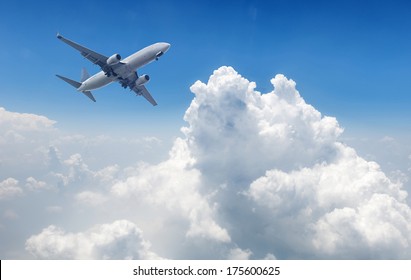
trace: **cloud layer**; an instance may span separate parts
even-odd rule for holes
[[[42,151],[47,159],[47,167],[36,176],[27,174],[23,179],[8,177],[0,178],[0,200],[23,200],[24,192],[50,198],[50,194],[64,194],[64,199],[46,204],[47,214],[58,219],[31,233],[25,244],[26,251],[37,258],[113,259],[136,258],[248,259],[327,258],[411,258],[411,210],[406,201],[408,195],[400,182],[390,180],[377,163],[363,159],[351,148],[340,142],[339,138],[343,131],[335,118],[324,116],[312,106],[306,103],[297,90],[295,82],[277,74],[271,81],[274,91],[262,94],[256,90],[256,84],[242,77],[232,67],[221,67],[212,74],[207,83],[198,81],[190,87],[195,96],[184,116],[187,126],[182,128],[183,137],[176,139],[167,159],[155,164],[140,162],[128,167],[122,167],[115,163],[94,171],[79,152],[63,157],[57,144],[46,147],[44,139],[35,144],[35,148]],[[44,124],[33,126],[44,130],[41,135],[54,138],[53,123],[40,118]],[[7,125],[8,131],[16,131],[18,126]],[[75,215],[81,215],[81,220],[73,222]],[[10,213],[21,214],[10,209],[4,209]]]

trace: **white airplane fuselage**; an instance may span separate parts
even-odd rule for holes
[[[116,67],[116,75],[112,75],[108,76],[104,71],[101,71],[82,82],[80,87],[76,90],[81,91],[89,91],[100,88],[109,84],[122,78],[125,79],[131,75],[139,68],[155,60],[160,56],[164,54],[170,48],[170,44],[166,43],[155,43],[137,52],[118,62],[121,63],[119,67]]]

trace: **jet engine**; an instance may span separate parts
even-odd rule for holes
[[[108,58],[106,62],[109,65],[114,65],[120,62],[121,58],[122,57],[118,54],[114,54]]]
[[[137,85],[135,86],[140,86],[146,84],[150,79],[149,75],[145,74],[143,75],[142,75],[139,77],[138,78],[135,83]]]

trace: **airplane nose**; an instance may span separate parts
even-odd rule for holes
[[[156,43],[155,46],[156,46],[155,50],[158,51],[155,55],[155,59],[158,60],[160,56],[161,56],[165,53],[167,52],[170,47],[170,44],[168,43],[162,42],[160,43]]]
[[[168,43],[163,43],[163,51],[164,53],[167,52],[171,45]]]

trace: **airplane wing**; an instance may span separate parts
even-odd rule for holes
[[[135,85],[136,80],[138,79],[138,75],[135,71],[131,76],[125,79],[123,79],[119,81],[124,88],[128,87],[132,90],[138,95],[141,95],[154,106],[158,105],[157,104],[157,103],[144,85]]]
[[[158,105],[144,85],[139,85],[141,86],[135,86],[133,89],[133,90],[137,95],[141,95],[154,106]]]
[[[83,56],[90,61],[95,64],[96,64],[102,68],[105,68],[107,65],[107,61],[108,57],[107,57],[89,49],[78,44],[70,40],[65,38],[61,35],[57,33],[57,38],[61,40],[72,47],[78,50],[81,54]]]

